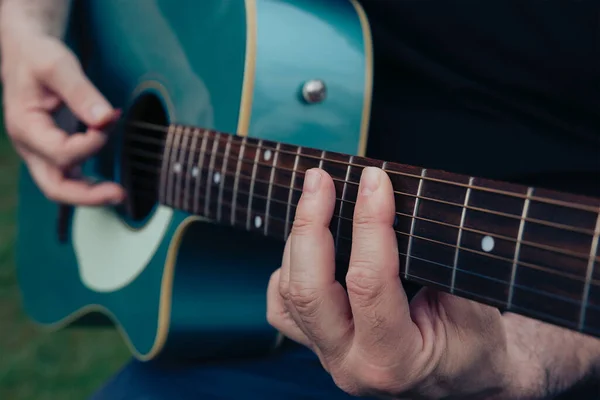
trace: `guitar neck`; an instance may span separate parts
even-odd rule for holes
[[[387,172],[393,184],[396,207],[395,229],[400,253],[401,278],[489,305],[592,335],[600,337],[600,269],[594,267],[599,260],[600,199],[591,198],[417,167],[246,137],[241,137],[187,126],[171,125],[165,138],[153,151],[161,160],[155,186],[161,203],[214,221],[283,240],[289,235],[302,189],[305,171],[318,167],[328,172],[334,180],[337,200],[330,228],[335,242],[337,258],[341,261],[349,259],[352,240],[352,223],[360,176],[364,167],[375,166]]]

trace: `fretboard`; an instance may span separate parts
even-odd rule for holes
[[[334,179],[337,197],[331,228],[338,260],[348,260],[351,248],[354,207],[362,169],[368,165],[386,170],[393,184],[396,206],[395,230],[399,246],[401,278],[500,308],[600,337],[600,268],[594,268],[599,261],[600,199],[591,198],[434,170],[245,137],[240,137],[192,127],[172,125],[169,129],[163,151],[158,190],[159,202],[225,224],[283,240],[290,234],[306,171],[312,168],[322,168]]]

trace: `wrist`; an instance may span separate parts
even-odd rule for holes
[[[503,396],[497,399],[523,399],[540,400],[550,398],[562,394],[594,374],[598,375],[600,371],[600,340],[565,329],[510,313],[506,313],[503,317],[506,328],[509,361],[508,366],[511,372]]]
[[[11,43],[16,41],[21,42],[28,37],[41,35],[62,38],[65,32],[71,4],[72,0],[2,0],[0,4],[0,39],[3,45],[6,43]]]

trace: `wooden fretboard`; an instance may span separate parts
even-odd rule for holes
[[[401,256],[401,276],[405,279],[513,312],[600,337],[600,268],[594,268],[599,261],[600,199],[585,197],[399,164],[246,137],[241,137],[187,126],[171,125],[155,157],[162,159],[157,179],[158,200],[163,204],[249,231],[285,240],[290,233],[306,170],[318,167],[328,172],[335,182],[337,200],[331,227],[339,260],[348,259],[351,246],[354,205],[362,169],[367,166],[381,167],[390,177],[395,191],[396,213],[395,227]],[[136,163],[143,164],[141,156]]]

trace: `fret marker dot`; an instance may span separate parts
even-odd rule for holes
[[[174,173],[178,174],[179,173],[181,172],[182,168],[181,164],[177,163],[175,165],[174,163],[173,169]]]
[[[256,228],[260,228],[262,225],[262,218],[260,216],[256,216],[254,220],[254,223]]]
[[[193,167],[191,173],[192,177],[197,177],[199,174],[199,168],[197,167]]]
[[[271,158],[272,154],[271,150],[266,150],[263,155],[265,161],[269,161]]]
[[[483,251],[488,252],[492,251],[495,245],[494,237],[486,236],[482,239],[481,244],[481,246]]]
[[[221,180],[221,174],[219,172],[215,172],[217,173],[214,173],[213,177],[213,181],[215,184],[219,184]]]

